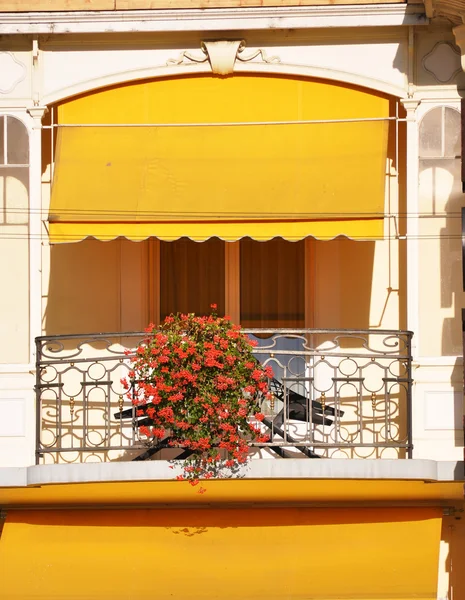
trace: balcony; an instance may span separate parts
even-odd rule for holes
[[[404,331],[372,330],[257,329],[245,331],[259,343],[254,352],[258,361],[273,368],[274,377],[270,382],[273,398],[262,402],[261,410],[266,416],[262,425],[270,437],[270,442],[252,445],[252,458],[410,458],[412,451],[411,333]],[[37,356],[36,373],[37,427],[36,459],[38,464],[121,461],[128,460],[174,459],[181,450],[154,445],[140,434],[134,407],[126,397],[120,380],[126,376],[130,368],[130,351],[137,347],[146,334],[139,332],[40,337],[36,339]]]

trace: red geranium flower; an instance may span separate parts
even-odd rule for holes
[[[261,426],[254,425],[248,420],[263,421],[264,415],[260,410],[260,401],[269,395],[267,383],[273,372],[269,367],[263,368],[253,356],[251,342],[238,325],[231,324],[230,319],[216,316],[217,305],[212,304],[213,314],[209,316],[181,315],[170,315],[158,329],[151,324],[147,327],[147,337],[138,347],[132,360],[131,371],[122,382],[144,422],[139,428],[140,433],[155,445],[164,439],[167,445],[186,449],[192,454],[183,462],[184,473],[176,478],[196,485],[201,477],[208,479],[224,474],[224,468],[233,469],[247,460],[250,443],[267,441]]]

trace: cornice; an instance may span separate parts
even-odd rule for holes
[[[426,16],[431,19],[438,18],[442,18],[446,19],[454,25],[457,25],[463,23],[465,18],[465,0],[423,0],[425,7]]]
[[[424,6],[420,4],[407,5],[404,3],[394,4],[341,5],[298,7],[216,9],[192,9],[121,11],[106,11],[14,13],[0,13],[0,35],[27,34],[64,34],[146,32],[221,31],[291,29],[307,29],[327,27],[360,27],[424,25],[428,23],[424,10]]]

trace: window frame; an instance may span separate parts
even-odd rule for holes
[[[231,242],[225,241],[225,311],[234,323],[240,323],[240,241]],[[147,263],[148,267],[148,321],[156,324],[160,323],[160,240],[153,238],[149,238],[147,247],[148,257]],[[304,247],[304,328],[312,328],[314,323],[314,315],[315,255],[315,239],[306,237]]]

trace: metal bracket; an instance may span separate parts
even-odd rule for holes
[[[32,39],[32,55],[34,66],[37,66],[37,64],[39,56],[39,47],[38,36],[34,35]]]
[[[464,508],[446,507],[444,508],[443,509],[443,516],[446,516],[453,517],[458,520],[461,519],[461,514],[459,514],[464,512]]]
[[[7,511],[5,510],[0,510],[0,540],[1,538],[3,529],[7,516]]]

